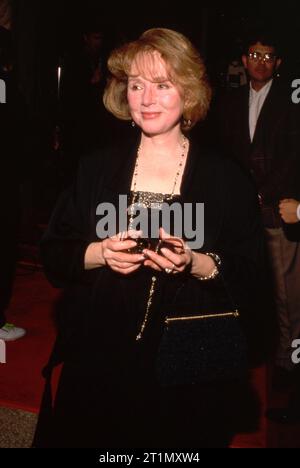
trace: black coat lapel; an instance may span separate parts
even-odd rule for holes
[[[197,166],[199,162],[200,152],[198,146],[195,142],[190,141],[188,154],[186,163],[182,179],[180,192],[184,198],[193,184],[192,183],[193,176],[195,175]]]
[[[240,113],[241,123],[242,137],[244,140],[246,146],[249,147],[250,144],[251,146],[250,130],[249,125],[249,96],[250,90],[249,86],[245,86],[243,90],[243,95],[241,101]]]
[[[112,157],[107,169],[107,174],[105,178],[105,187],[117,194],[129,194],[131,182],[135,165],[137,152],[140,140],[140,138],[132,139],[116,147],[113,152],[116,154]]]

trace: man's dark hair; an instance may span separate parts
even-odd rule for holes
[[[247,55],[249,48],[253,45],[259,42],[263,45],[273,47],[277,56],[281,56],[281,52],[279,44],[279,39],[277,35],[274,31],[263,28],[255,29],[249,31],[244,41],[243,50],[243,54]]]

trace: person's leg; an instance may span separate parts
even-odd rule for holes
[[[4,221],[1,226],[0,233],[1,256],[0,271],[0,339],[7,341],[12,341],[24,336],[26,330],[6,323],[6,316],[5,312],[9,305],[12,293],[13,285],[14,281],[17,256],[17,242],[18,220],[18,207],[17,203],[6,204],[7,197],[2,196],[1,200],[3,204],[1,212]]]
[[[300,290],[299,286],[300,270],[300,242],[291,242],[284,237],[283,243],[285,256],[284,260],[285,264],[285,277],[287,296],[287,300],[290,328],[291,339],[292,341],[300,337]]]
[[[15,247],[11,241],[0,244],[3,246],[1,258],[0,277],[0,327],[1,329],[6,322],[5,312],[9,304],[11,296],[14,278],[15,272],[15,266],[16,256]],[[3,238],[3,236],[0,237]]]
[[[266,229],[265,231],[270,263],[273,275],[273,283],[274,297],[276,308],[279,330],[279,342],[276,353],[275,364],[279,367],[288,370],[292,369],[291,352],[291,344],[292,340],[291,331],[291,326],[288,308],[288,293],[286,284],[285,275],[291,254],[285,254],[285,238],[282,229]]]
[[[5,325],[6,321],[4,310],[3,312],[1,309],[0,314],[0,329]]]
[[[300,268],[300,244],[297,242],[292,242],[287,240],[282,229],[267,229],[267,239],[272,269],[274,277],[275,295],[278,317],[280,333],[279,345],[276,357],[276,364],[289,370],[294,366],[291,360],[292,348],[292,341],[300,335],[300,290],[299,286]]]
[[[266,413],[266,417],[272,421],[279,423],[286,424],[292,424],[300,422],[300,364],[297,364],[294,369],[295,379],[295,385],[290,395],[287,407],[273,407],[268,409]]]

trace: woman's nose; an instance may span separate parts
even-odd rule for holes
[[[146,107],[147,106],[154,104],[156,100],[156,95],[155,91],[152,86],[147,86],[149,87],[145,87],[143,95],[143,103]]]

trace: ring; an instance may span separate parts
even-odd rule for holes
[[[165,268],[165,272],[168,274],[172,273],[175,267],[174,263],[172,266],[172,268]]]

